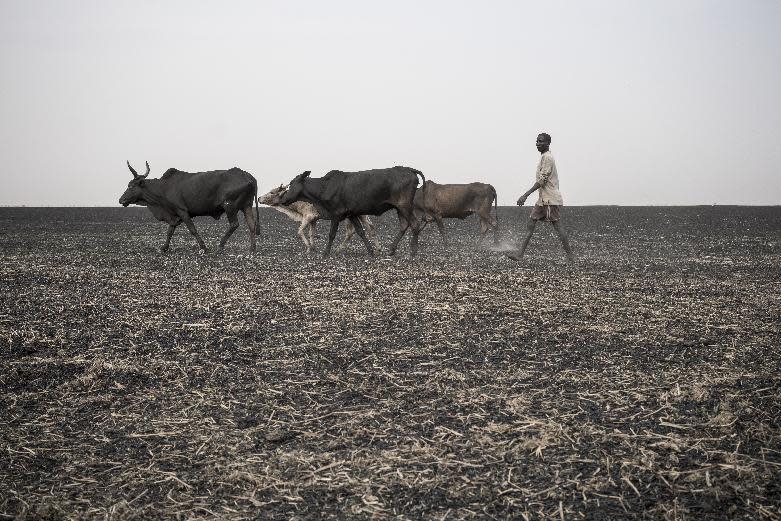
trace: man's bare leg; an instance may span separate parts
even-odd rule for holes
[[[552,224],[559,238],[566,253],[569,263],[574,263],[575,260],[568,242],[568,239],[563,229],[560,225],[558,221],[554,221]]]
[[[509,252],[505,255],[514,260],[521,260],[527,248],[536,226],[536,221],[533,219],[529,219],[527,223],[527,234],[524,239],[520,249],[516,252]]]

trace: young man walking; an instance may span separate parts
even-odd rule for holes
[[[574,263],[574,257],[570,248],[567,237],[560,225],[560,211],[563,201],[559,188],[558,175],[554,159],[550,152],[551,136],[545,133],[540,133],[537,138],[536,146],[541,155],[540,161],[537,167],[535,184],[517,200],[517,204],[522,207],[526,200],[535,190],[539,190],[539,197],[531,213],[527,226],[527,234],[519,251],[506,254],[514,260],[521,260],[532,236],[538,221],[550,222],[558,236],[566,253],[567,258],[570,263]]]

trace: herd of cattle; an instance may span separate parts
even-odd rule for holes
[[[239,226],[238,213],[243,212],[249,230],[251,250],[255,252],[259,218],[258,203],[268,205],[301,223],[298,232],[308,253],[314,248],[314,228],[318,219],[330,220],[329,240],[323,254],[328,257],[341,221],[348,220],[347,231],[340,248],[357,232],[371,256],[379,247],[370,218],[395,208],[399,221],[399,230],[390,246],[389,254],[393,255],[406,230],[411,229],[410,251],[414,256],[417,250],[418,235],[430,221],[436,223],[443,240],[447,241],[443,223],[444,218],[465,218],[473,213],[478,215],[480,226],[479,240],[483,240],[488,230],[493,230],[496,242],[498,229],[496,210],[491,216],[491,205],[497,206],[497,196],[493,185],[478,182],[467,184],[438,184],[425,178],[421,171],[404,166],[355,172],[331,171],[321,178],[311,178],[309,170],[297,176],[286,186],[281,186],[259,197],[256,178],[239,168],[206,172],[190,173],[171,168],[158,179],[148,179],[150,168],[147,161],[145,175],[139,175],[128,162],[133,178],[118,202],[124,206],[134,204],[148,207],[154,217],[169,224],[166,240],[161,250],[167,250],[176,227],[183,221],[203,251],[208,250],[191,219],[198,216],[210,216],[217,219],[226,213],[230,226],[220,242],[220,250]]]

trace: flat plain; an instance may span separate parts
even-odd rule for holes
[[[411,261],[406,238],[395,257],[369,258],[358,240],[327,260],[304,254],[293,223],[270,209],[262,209],[258,252],[250,255],[244,223],[221,253],[199,254],[188,231],[180,227],[167,254],[159,253],[166,229],[142,208],[0,208],[0,519],[781,519],[781,207],[567,207],[563,219],[579,263],[569,267],[550,228],[541,225],[522,263],[474,243],[475,218],[445,223],[453,242],[445,247],[431,225],[421,235],[421,253]],[[517,242],[530,208],[500,208],[501,244]],[[215,248],[227,222],[201,218],[195,221],[206,242]],[[391,213],[376,219],[380,241],[387,247],[397,224]],[[328,225],[320,223],[318,245],[322,247]]]

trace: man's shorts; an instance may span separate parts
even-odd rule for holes
[[[555,222],[560,220],[560,205],[540,205],[542,206],[535,205],[532,210],[530,217],[532,220],[536,221]]]

